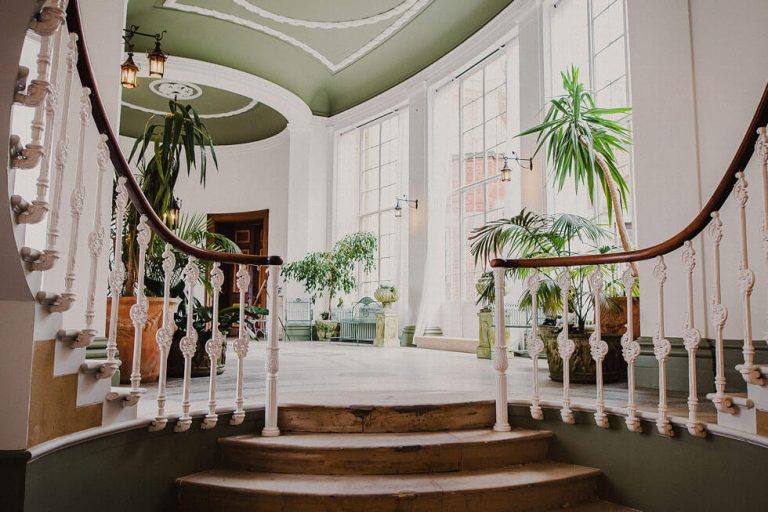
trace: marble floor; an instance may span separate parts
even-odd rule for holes
[[[323,342],[282,342],[280,347],[279,404],[294,404],[347,406],[356,405],[399,405],[490,400],[494,398],[495,375],[491,360],[480,360],[471,354],[403,347],[389,349],[346,343]],[[245,362],[245,396],[247,405],[263,405],[265,391],[264,342],[253,343]],[[530,398],[532,365],[530,358],[510,358],[509,377],[509,400]],[[219,406],[234,405],[236,381],[236,361],[230,345],[225,372],[217,377],[217,401]],[[546,361],[542,358],[539,363],[539,383],[542,400],[561,400],[562,385],[548,379]],[[208,401],[209,378],[201,377],[192,380],[190,396],[193,410],[204,410]],[[605,398],[607,406],[622,407],[626,404],[626,383],[605,385]],[[180,411],[182,379],[171,379],[168,384],[167,412],[172,414]],[[571,384],[573,404],[594,404],[595,385]],[[140,403],[139,416],[153,416],[156,405],[157,385],[148,383],[146,393]],[[640,390],[636,393],[640,410],[656,411],[657,390]],[[668,396],[671,415],[686,416],[686,395],[669,391]],[[707,421],[712,416],[709,404],[702,399],[702,409]]]

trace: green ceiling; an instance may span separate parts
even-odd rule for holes
[[[162,45],[169,54],[218,64],[251,73],[288,89],[304,100],[316,115],[331,116],[364,101],[408,78],[450,51],[490,20],[513,0],[170,0],[129,0],[127,24],[139,25],[144,33],[168,30]],[[137,50],[146,50],[151,40],[137,37]],[[127,115],[126,124],[138,115],[132,112]],[[317,26],[330,21],[330,26]]]
[[[253,102],[250,98],[225,90],[193,84],[201,93],[199,97],[188,99],[179,96],[180,103],[192,105],[203,118],[204,123],[210,132],[215,144],[221,145],[245,143],[270,137],[282,131],[287,126],[287,120],[279,113],[265,104]],[[169,98],[163,97],[150,90],[150,85],[155,79],[140,78],[137,89],[123,89],[120,134],[135,138],[143,132],[146,122],[153,114],[127,105],[131,105],[162,112],[168,111]]]

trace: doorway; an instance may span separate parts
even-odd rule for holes
[[[208,214],[209,229],[213,232],[221,234],[232,240],[244,254],[268,255],[268,238],[269,210],[259,210],[257,211],[230,213]],[[262,307],[267,307],[266,292],[264,285],[266,273],[264,268],[248,267],[251,279],[249,287],[246,293],[246,304]],[[235,306],[239,305],[239,292],[236,281],[237,265],[227,265],[222,291],[219,300],[221,307]]]

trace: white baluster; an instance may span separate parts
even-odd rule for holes
[[[721,301],[720,243],[723,237],[723,224],[719,216],[719,212],[713,212],[711,221],[708,227],[708,233],[712,241],[713,251],[714,285],[714,295],[712,301],[712,320],[715,325],[716,341],[715,362],[716,366],[715,377],[715,393],[706,396],[711,399],[717,410],[724,413],[734,414],[735,410],[732,406],[732,400],[725,392],[726,383],[724,361],[724,326],[728,317],[728,309]]]
[[[189,430],[192,420],[189,413],[190,409],[190,398],[191,370],[192,358],[196,351],[198,335],[194,328],[193,322],[194,312],[194,291],[196,284],[199,279],[199,270],[194,257],[189,256],[189,260],[184,270],[184,279],[186,290],[186,304],[187,322],[185,335],[180,341],[180,349],[184,358],[184,371],[182,397],[182,414],[175,426],[175,432],[183,432]]]
[[[44,153],[43,142],[43,133],[45,129],[45,96],[49,94],[50,86],[47,80],[48,71],[51,61],[51,36],[43,36],[41,40],[41,44],[37,59],[37,76],[29,86],[27,94],[17,93],[14,99],[28,106],[34,106],[35,110],[31,125],[31,142],[27,144],[21,155],[11,159],[11,167],[21,169],[32,169],[39,163]]]
[[[640,346],[635,338],[634,327],[633,294],[636,278],[632,265],[628,264],[621,277],[626,298],[627,322],[626,327],[626,331],[621,340],[622,350],[623,357],[627,363],[628,381],[628,391],[626,424],[629,431],[638,433],[642,432],[641,424],[637,414],[637,408],[635,398],[635,366],[636,360],[640,353]]]
[[[222,351],[223,344],[225,340],[223,335],[219,330],[219,296],[221,292],[224,279],[224,274],[220,267],[220,263],[214,262],[210,278],[213,291],[212,325],[211,338],[205,343],[205,349],[210,361],[209,400],[208,404],[209,412],[205,417],[202,424],[202,429],[210,429],[216,426],[218,419],[216,412],[216,384],[217,364]]]
[[[671,349],[671,344],[665,337],[664,298],[664,285],[667,279],[667,268],[663,256],[659,256],[653,270],[653,275],[657,285],[659,306],[658,307],[658,318],[657,335],[653,338],[654,354],[659,364],[659,393],[658,416],[656,423],[658,432],[662,435],[667,436],[672,436],[673,432],[668,416],[668,408],[666,392],[666,365]]]
[[[84,87],[82,90],[80,106],[80,122],[79,142],[75,183],[70,196],[70,205],[71,219],[67,267],[65,278],[65,290],[50,307],[50,312],[60,312],[67,311],[76,299],[76,295],[73,288],[76,276],[76,262],[79,244],[78,238],[79,234],[79,226],[85,199],[85,187],[83,182],[85,149],[85,132],[91,115],[90,88]]]
[[[698,404],[696,364],[696,356],[700,343],[701,335],[695,324],[693,293],[693,273],[696,263],[695,256],[696,254],[691,241],[686,241],[681,256],[682,261],[687,274],[686,284],[687,296],[687,317],[683,327],[683,337],[685,349],[688,353],[689,393],[688,399],[689,417],[687,424],[687,428],[690,434],[699,437],[706,437],[706,431],[703,423],[698,420]]]
[[[89,235],[88,242],[91,257],[90,264],[88,289],[85,319],[85,327],[81,332],[73,346],[84,347],[89,345],[97,332],[93,325],[95,314],[95,302],[96,284],[98,264],[102,251],[106,234],[102,224],[101,211],[103,176],[110,170],[108,166],[110,159],[109,148],[107,144],[107,138],[106,134],[100,134],[99,138],[97,158],[98,171],[96,197],[96,208],[92,230]]]
[[[151,236],[151,232],[147,222],[147,215],[141,215],[137,228],[136,237],[139,248],[138,262],[135,286],[136,303],[130,308],[130,317],[133,323],[134,335],[131,381],[131,395],[138,398],[144,391],[140,388],[141,378],[141,360],[143,337],[143,331],[147,321],[149,304],[145,292],[144,280],[146,257],[146,252]]]
[[[756,150],[761,165],[763,190],[763,221],[761,234],[762,236],[762,246],[765,262],[766,270],[768,273],[768,130],[764,127],[758,128],[758,138]],[[764,339],[768,344],[768,308],[766,308],[766,315]]]
[[[167,360],[173,337],[173,316],[170,312],[170,288],[171,280],[176,264],[176,258],[170,244],[164,246],[162,266],[164,273],[162,326],[156,333],[156,342],[160,351],[160,370],[158,383],[157,406],[157,414],[149,428],[150,431],[158,431],[164,429],[167,423],[167,418],[165,414],[167,374]]]
[[[270,437],[277,436],[281,433],[277,424],[278,410],[277,393],[279,362],[279,356],[278,289],[280,267],[276,265],[270,265],[269,270],[267,295],[269,302],[269,311],[266,353],[265,362],[266,384],[265,425],[261,435]]]
[[[538,378],[538,357],[544,350],[544,345],[538,332],[538,293],[541,283],[538,268],[533,270],[527,281],[528,290],[531,296],[531,314],[532,322],[531,335],[528,344],[528,350],[532,363],[532,391],[530,411],[533,419],[539,420],[543,420],[543,412],[540,405],[540,398]]]
[[[41,36],[51,35],[59,29],[63,24],[66,17],[65,9],[67,4],[67,0],[47,0],[37,16],[33,17],[29,24],[28,28]]]
[[[561,292],[563,307],[563,326],[561,331],[557,338],[557,342],[558,352],[562,360],[563,374],[563,405],[561,411],[561,417],[563,422],[574,425],[575,421],[571,408],[570,387],[570,360],[575,350],[575,343],[569,337],[569,322],[568,324],[569,311],[570,273],[570,269],[565,267],[558,276],[558,282]]]
[[[48,193],[50,172],[56,113],[59,95],[57,82],[58,78],[58,71],[62,38],[64,31],[59,31],[54,35],[53,56],[50,75],[50,88],[45,100],[45,122],[44,145],[36,187],[36,197],[26,210],[17,215],[17,222],[32,224],[41,222],[49,210]],[[19,202],[21,196],[14,196],[19,198],[14,201]]]
[[[596,410],[594,416],[596,425],[602,428],[608,428],[608,418],[604,411],[605,407],[603,377],[603,361],[608,352],[608,346],[601,336],[601,299],[604,282],[601,269],[599,265],[589,277],[589,281],[592,291],[594,304],[595,318],[595,330],[589,337],[590,352],[596,366]]]
[[[508,358],[504,316],[505,290],[505,268],[493,268],[494,280],[494,333],[495,343],[493,349],[493,365],[496,375],[496,420],[494,426],[494,430],[499,432],[510,431],[511,427],[508,420],[508,385],[507,380]]]
[[[747,182],[743,172],[736,173],[737,182],[734,191],[738,207],[740,223],[741,256],[739,264],[738,275],[739,287],[742,293],[742,301],[743,309],[742,314],[743,338],[743,353],[744,363],[736,366],[745,381],[750,384],[762,385],[763,381],[759,368],[754,363],[754,350],[752,335],[751,296],[755,281],[755,274],[749,267],[746,210],[746,206],[749,198]]]
[[[245,327],[246,322],[245,311],[245,306],[246,294],[250,284],[250,273],[246,265],[240,265],[236,277],[239,294],[239,322],[238,337],[234,342],[234,351],[237,356],[237,364],[236,403],[236,408],[230,421],[230,425],[238,425],[243,423],[245,417],[243,391],[244,369],[244,360],[247,355],[249,346],[249,340],[246,334]]]
[[[113,266],[109,278],[109,288],[111,300],[108,339],[106,349],[107,361],[115,370],[122,364],[116,359],[117,353],[117,338],[119,301],[126,275],[126,270],[122,260],[122,246],[124,226],[128,203],[128,195],[125,187],[126,177],[121,177],[117,179],[115,205],[115,224],[114,255]]]
[[[70,144],[68,133],[71,91],[73,80],[73,74],[78,60],[77,41],[79,37],[75,34],[69,34],[69,39],[67,47],[66,64],[67,71],[65,80],[64,95],[60,133],[56,148],[55,170],[49,223],[48,227],[46,247],[42,255],[31,263],[31,269],[41,271],[51,269],[58,257],[58,249],[56,248],[59,235],[59,223],[61,212],[61,202],[63,191],[63,181],[64,173],[67,163]]]

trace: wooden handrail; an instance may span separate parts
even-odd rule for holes
[[[499,258],[491,260],[491,267],[510,268],[528,268],[561,267],[622,263],[642,261],[667,254],[683,246],[685,242],[694,238],[705,229],[711,220],[712,213],[719,211],[731,193],[736,183],[736,174],[745,169],[752,157],[758,136],[757,129],[768,125],[768,85],[767,83],[754,115],[737,151],[722,179],[704,207],[688,226],[672,237],[656,245],[631,251],[614,253],[545,258],[519,259],[503,259]]]
[[[178,251],[202,260],[236,264],[243,264],[256,266],[273,265],[282,265],[283,259],[279,256],[264,256],[212,251],[192,245],[176,236],[161,220],[143,193],[129,166],[121,150],[117,139],[108,119],[99,91],[90,60],[77,0],[70,0],[67,7],[67,21],[70,31],[76,33],[79,37],[77,44],[79,55],[77,69],[83,86],[91,89],[90,98],[94,123],[99,131],[107,135],[111,160],[118,176],[126,178],[125,186],[131,202],[139,214],[146,215],[152,231],[164,241],[172,246]]]

